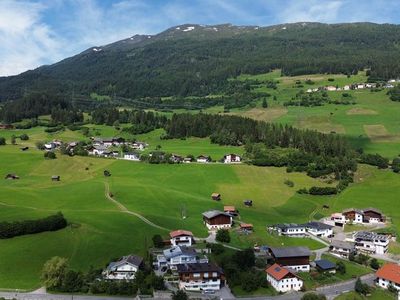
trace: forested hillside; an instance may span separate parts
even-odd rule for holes
[[[381,25],[369,23],[339,24],[297,23],[263,27],[240,27],[229,25],[206,26],[196,25],[180,25],[154,36],[136,36],[105,46],[91,48],[77,55],[50,66],[46,66],[15,76],[0,79],[0,101],[16,99],[30,91],[44,91],[68,96],[72,94],[88,95],[93,92],[104,95],[114,95],[136,99],[147,97],[178,96],[204,96],[210,94],[221,94],[231,89],[227,79],[245,73],[253,74],[264,73],[276,68],[282,68],[282,75],[290,75],[320,73],[341,73],[350,74],[369,67],[368,75],[373,79],[379,78],[386,79],[400,75],[400,50],[400,26],[385,24]]]

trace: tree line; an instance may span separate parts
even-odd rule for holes
[[[11,222],[0,222],[0,238],[3,239],[12,238],[12,237],[49,231],[56,231],[65,228],[67,225],[67,221],[64,217],[62,213],[58,213],[41,219],[32,220],[28,220]]]

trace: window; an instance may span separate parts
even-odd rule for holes
[[[200,273],[194,273],[193,276],[195,278],[199,278],[200,277]]]

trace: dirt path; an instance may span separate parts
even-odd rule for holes
[[[155,228],[167,231],[171,231],[170,230],[164,227],[155,224],[143,216],[135,212],[129,210],[122,204],[115,199],[110,195],[110,188],[108,182],[105,182],[105,198],[112,202],[118,207],[120,211],[128,214],[133,215],[140,219],[147,224]]]

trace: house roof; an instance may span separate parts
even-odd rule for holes
[[[296,228],[305,228],[305,225],[303,224],[287,223],[283,223],[285,224],[277,224],[273,225],[273,227],[281,229]]]
[[[358,240],[362,240],[371,241],[375,239],[386,240],[389,238],[385,235],[378,234],[373,232],[363,231],[358,231],[354,236],[355,239]]]
[[[224,206],[224,211],[227,212],[236,212],[236,210],[235,206]]]
[[[174,246],[176,247],[172,247],[163,251],[164,256],[168,259],[178,256],[182,255],[191,256],[196,256],[197,254],[195,249],[184,246]]]
[[[313,228],[317,230],[323,230],[332,229],[334,226],[329,225],[324,223],[312,221],[305,224],[306,227],[309,228]]]
[[[193,233],[191,231],[181,230],[177,230],[170,232],[170,237],[173,238],[180,236],[192,236],[193,238]]]
[[[336,248],[339,248],[353,250],[355,249],[354,243],[344,241],[336,240],[332,240],[331,245],[332,246]]]
[[[177,265],[177,269],[178,273],[196,273],[213,272],[217,272],[220,274],[224,274],[222,269],[213,263],[193,263],[189,264],[181,264]]]
[[[119,266],[127,263],[135,266],[138,267],[142,264],[143,260],[143,258],[139,256],[133,255],[127,255],[129,256],[124,256],[117,261],[116,262],[112,262],[108,265],[107,269],[112,270],[114,270]]]
[[[378,214],[383,215],[381,211],[377,209],[372,207],[370,207],[363,209],[363,211],[364,213],[370,211],[374,212]]]
[[[272,253],[276,258],[295,257],[299,257],[310,256],[311,254],[310,250],[306,247],[298,246],[296,247],[271,247],[270,250]]]
[[[387,263],[381,267],[376,273],[376,277],[382,278],[388,280],[397,284],[400,284],[400,267],[398,264],[392,263]]]
[[[348,209],[346,209],[342,211],[343,214],[351,212],[353,212],[353,211],[357,213],[362,214],[362,210],[358,209],[350,208]]]
[[[325,259],[320,259],[322,260],[316,260],[315,263],[317,267],[323,270],[328,270],[336,268],[336,264],[330,261]]]
[[[240,228],[253,228],[253,224],[241,223],[240,224]]]
[[[220,197],[221,195],[222,194],[218,193],[215,192],[210,195],[213,197]]]
[[[224,212],[217,210],[209,210],[211,211],[207,211],[202,214],[205,218],[210,219],[214,218],[220,215],[225,215],[223,216],[231,217],[230,215]]]
[[[278,281],[284,278],[288,275],[292,275],[294,278],[295,276],[292,272],[276,263],[266,269],[266,273],[268,274]]]

